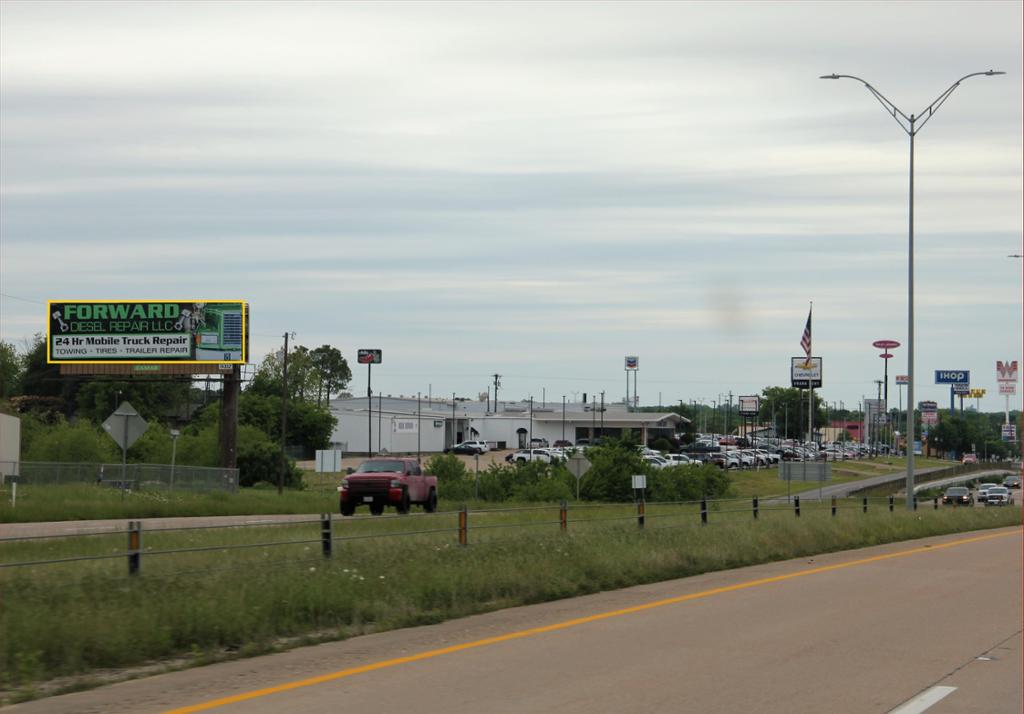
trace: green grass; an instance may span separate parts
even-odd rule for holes
[[[185,657],[197,663],[273,650],[287,637],[293,645],[440,621],[470,614],[740,566],[950,532],[1020,524],[1020,509],[965,509],[890,513],[878,504],[865,515],[851,506],[832,519],[826,507],[805,506],[800,520],[787,508],[764,510],[754,522],[746,500],[714,505],[706,528],[700,526],[696,504],[647,504],[647,528],[637,528],[634,505],[570,507],[568,532],[559,532],[557,507],[470,514],[469,548],[457,546],[455,512],[424,516],[343,519],[335,522],[335,537],[432,530],[439,531],[392,538],[360,538],[336,541],[332,560],[321,558],[317,524],[170,532],[144,531],[142,575],[129,578],[125,558],[0,569],[0,699],[26,697],[38,683],[59,676],[76,676],[86,683],[104,668],[130,667],[170,657]],[[0,560],[7,562],[123,552],[127,537],[123,534],[2,544]],[[304,540],[291,545],[159,555],[157,551],[181,547],[202,547]]]
[[[19,486],[16,507],[10,506],[11,484],[0,489],[0,523],[106,519],[127,519],[184,516],[292,514],[311,514],[337,511],[337,495],[335,489],[339,476],[305,473],[306,491],[286,490],[280,497],[274,488],[245,488],[233,494],[225,492],[194,493],[151,490],[124,492],[111,487],[86,484]],[[778,479],[777,467],[758,471],[743,471],[730,474],[734,481],[732,494],[740,497],[763,496],[786,493],[786,483]],[[833,483],[839,483],[906,468],[904,459],[881,459],[841,462],[833,465]],[[954,465],[953,462],[930,459],[916,459],[917,468]],[[793,494],[817,489],[818,483],[792,482]],[[446,503],[442,492],[442,507],[454,508],[456,504]]]
[[[220,491],[201,493],[156,490],[124,491],[114,488],[89,484],[68,484],[64,485],[18,485],[16,505],[12,507],[10,485],[0,491],[0,523],[183,516],[282,514],[304,514],[337,511],[337,493],[332,491],[307,490],[303,491],[287,490],[280,496],[274,488],[246,488],[234,493]]]

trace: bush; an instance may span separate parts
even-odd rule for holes
[[[266,434],[256,427],[243,425],[239,427],[238,439],[237,463],[239,470],[239,482],[241,486],[252,486],[260,482],[277,485],[281,466],[281,454],[280,445],[272,442]],[[297,468],[293,460],[287,458],[284,476],[284,487],[303,489],[302,472]]]
[[[706,465],[697,467],[688,465],[679,465],[657,470],[648,480],[648,498],[652,501],[696,501],[703,497],[712,498],[720,498],[728,492],[730,480],[726,473],[714,466]]]
[[[633,499],[631,475],[646,473],[650,470],[632,444],[624,440],[607,442],[600,446],[589,449],[586,454],[592,465],[590,470],[584,475],[580,485],[581,498],[594,501],[621,502],[629,501]]]
[[[34,423],[26,435],[30,437],[26,442],[22,457],[24,461],[101,463],[121,462],[120,449],[110,437],[91,422],[82,420],[70,423],[60,417],[52,424]]]

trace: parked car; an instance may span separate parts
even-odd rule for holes
[[[569,448],[573,447],[573,443],[568,440],[559,439],[554,442],[552,446],[562,448]]]
[[[971,494],[968,488],[960,486],[954,486],[946,489],[942,497],[942,504],[963,505],[974,505],[974,498]]]
[[[745,451],[734,450],[727,452],[728,456],[736,458],[739,462],[739,468],[754,468],[756,464],[756,458]]]
[[[976,453],[965,453],[962,458],[962,464],[974,464],[978,463],[978,459]]]
[[[545,438],[535,437],[530,440],[530,448],[545,448],[549,446],[549,441]]]
[[[1002,485],[1010,489],[1021,489],[1021,477],[1016,475],[1010,475],[1005,477]]]
[[[669,462],[662,457],[656,455],[646,454],[642,457],[645,463],[659,469],[664,468],[669,465]]]
[[[978,502],[982,503],[986,502],[987,498],[988,490],[998,485],[994,483],[983,483],[978,486],[977,491],[977,498]]]
[[[1003,486],[993,486],[987,491],[986,506],[1001,506],[1010,505],[1014,503],[1013,497],[1009,490]]]
[[[486,442],[479,440],[471,440],[462,442],[446,449],[444,453],[477,454],[482,454],[490,450]]]
[[[695,459],[685,454],[667,454],[662,458],[665,458],[671,466],[680,465],[701,465],[702,462],[698,459]]]
[[[521,449],[506,456],[505,461],[512,463],[524,463],[536,461],[551,463],[557,461],[559,457],[552,453],[550,450],[542,448],[534,448],[532,449]]]
[[[446,454],[450,453],[468,455],[478,455],[483,453],[478,446],[471,442],[469,443],[462,443],[449,447],[444,450]]]

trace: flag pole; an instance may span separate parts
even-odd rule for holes
[[[808,442],[813,442],[813,378],[808,380],[809,389],[808,392]],[[808,357],[808,361],[813,367],[813,351],[811,345],[811,341],[809,338]],[[812,323],[813,305],[813,301],[811,301],[809,310],[808,323]]]

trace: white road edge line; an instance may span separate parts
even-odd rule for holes
[[[889,714],[919,714],[925,711],[943,699],[957,689],[956,687],[944,686],[934,686],[889,712]]]

